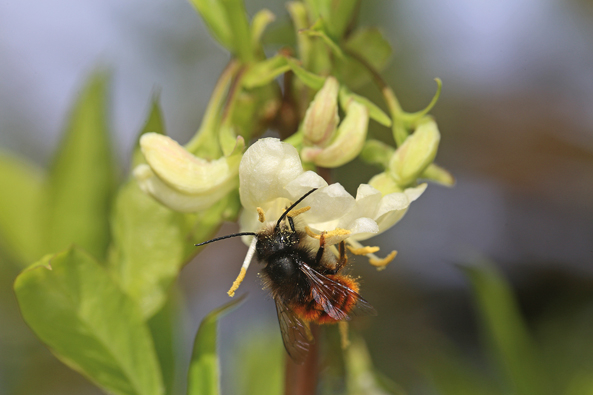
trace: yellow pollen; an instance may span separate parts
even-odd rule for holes
[[[265,214],[262,208],[261,207],[257,207],[256,209],[258,213],[258,218],[261,223],[265,222]]]
[[[379,270],[381,270],[385,269],[388,264],[394,259],[398,252],[394,250],[386,257],[382,259],[376,258],[377,257],[372,257],[369,259],[369,263],[374,266]]]
[[[306,225],[305,230],[308,235],[309,236],[313,238],[318,239],[320,238],[320,234],[318,234],[313,231],[307,226]]]
[[[293,218],[311,209],[310,205],[299,209],[293,210],[287,214],[288,217],[292,217]]]
[[[323,232],[323,236],[327,242],[328,239],[332,237],[341,236],[348,236],[351,232],[347,229],[337,228],[329,232]],[[321,234],[313,232],[308,226],[305,226],[305,232],[311,237],[318,240],[321,238]]]
[[[339,321],[338,324],[341,340],[341,346],[343,350],[347,349],[350,345],[350,342],[348,336],[348,329],[349,329],[347,321]]]
[[[381,248],[374,246],[376,247],[367,246],[359,248],[355,248],[348,246],[347,247],[348,249],[352,254],[357,255],[364,255],[371,254],[377,252]]]
[[[239,287],[241,283],[244,279],[246,275],[246,268],[242,267],[239,274],[234,282],[233,282],[232,286],[228,292],[229,297],[234,297],[235,293],[235,292]]]

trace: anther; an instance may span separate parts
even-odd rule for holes
[[[265,221],[265,214],[262,208],[261,207],[257,207],[256,209],[258,213],[258,216],[259,222],[264,223]]]

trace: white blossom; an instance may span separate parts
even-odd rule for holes
[[[240,219],[242,232],[257,232],[263,227],[258,218],[258,206],[263,210],[267,222],[274,222],[279,218],[287,207],[313,188],[319,188],[301,203],[300,207],[311,206],[310,210],[298,215],[299,223],[316,232],[346,230],[326,239],[326,244],[334,244],[344,240],[353,242],[365,240],[388,229],[401,219],[411,202],[417,199],[426,188],[426,184],[383,196],[380,191],[367,184],[360,184],[355,198],[351,195],[338,183],[329,185],[317,173],[310,171],[304,171],[297,150],[290,145],[273,138],[265,138],[254,143],[244,154],[239,167],[240,190],[241,202],[244,208]],[[246,244],[250,238],[245,237]]]

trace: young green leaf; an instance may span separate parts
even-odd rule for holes
[[[179,393],[178,383],[181,378],[179,375],[179,369],[177,357],[179,350],[180,343],[178,339],[183,335],[181,314],[182,306],[182,296],[179,288],[175,283],[168,293],[166,302],[158,312],[148,320],[148,325],[154,341],[157,356],[161,369],[163,381],[165,389],[165,394],[170,395]]]
[[[0,193],[0,248],[6,251],[7,255],[24,267],[39,258],[42,253],[41,209],[44,195],[42,170],[32,164],[14,156],[2,154],[0,158],[0,182],[2,186],[2,193]]]
[[[311,89],[318,90],[322,88],[325,82],[325,77],[320,76],[310,72],[306,70],[298,64],[298,60],[288,57],[286,57],[287,64],[289,65],[291,69],[300,80]]]
[[[243,77],[243,84],[245,88],[250,89],[268,84],[276,78],[290,69],[290,68],[287,64],[285,56],[277,55],[262,61],[254,64],[246,71]]]
[[[389,43],[377,28],[370,28],[360,28],[353,32],[343,44],[343,48],[347,55],[346,60],[335,63],[335,70],[342,81],[352,88],[361,86],[370,80],[371,76],[367,68],[362,65],[361,61],[368,63],[374,70],[379,71],[385,67],[392,53],[391,47]]]
[[[232,30],[227,17],[224,5],[218,0],[189,0],[196,10],[202,17],[206,26],[215,40],[216,40],[225,48],[231,52],[235,52],[235,45]]]
[[[320,13],[326,22],[328,34],[334,39],[340,41],[353,18],[356,7],[359,2],[358,0],[324,0],[319,2],[319,6],[322,10]]]
[[[167,208],[142,191],[135,180],[131,178],[120,190],[115,201],[114,208],[111,218],[113,241],[108,262],[108,266],[124,291],[137,301],[144,317],[150,317],[161,308],[166,299],[168,290],[185,261],[185,244],[191,245],[191,240],[186,239],[187,231],[184,215]]]
[[[245,8],[244,0],[219,0],[226,14],[226,19],[232,35],[232,40],[235,49],[234,54],[244,63],[248,63],[252,61],[254,57],[254,53],[252,45],[250,26]]]
[[[519,395],[538,394],[546,394],[549,387],[546,383],[546,374],[542,371],[535,346],[520,312],[509,285],[491,264],[483,264],[478,267],[474,266],[462,267],[471,283],[477,307],[479,317],[482,322],[486,338],[501,372],[505,378],[507,386],[511,393]]]
[[[116,284],[104,269],[89,255],[78,248],[71,248],[58,254],[47,256],[20,274],[15,281],[14,287],[23,317],[34,332],[62,362],[84,375],[108,392],[120,395],[159,395],[163,393],[162,381],[150,333],[137,306]]]
[[[217,350],[217,327],[218,319],[240,305],[246,299],[246,294],[210,312],[203,320],[196,334],[188,376],[188,395],[218,395],[220,392],[220,375],[219,360]]]
[[[59,251],[74,243],[82,247],[99,260],[104,259],[109,239],[109,228],[108,219],[109,207],[115,183],[113,156],[108,135],[107,116],[107,86],[108,76],[104,73],[95,73],[89,78],[74,107],[64,136],[51,167],[49,181],[46,231],[48,236],[47,251]]]
[[[269,328],[255,328],[242,332],[238,349],[233,355],[233,367],[237,377],[236,381],[231,388],[233,394],[242,395],[278,395],[283,393],[284,375],[286,353],[276,326],[272,333]]]

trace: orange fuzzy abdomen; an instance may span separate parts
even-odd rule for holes
[[[335,274],[337,275],[327,275],[327,277],[334,281],[339,283],[348,288],[354,292],[340,292],[337,286],[332,295],[331,305],[336,309],[344,313],[345,316],[349,314],[356,304],[358,299],[357,295],[359,290],[359,284],[350,276]],[[296,304],[291,306],[294,313],[304,321],[309,322],[314,322],[318,324],[332,324],[341,321],[333,318],[325,311],[322,304],[317,302],[311,294],[310,300],[306,303],[302,304]]]

